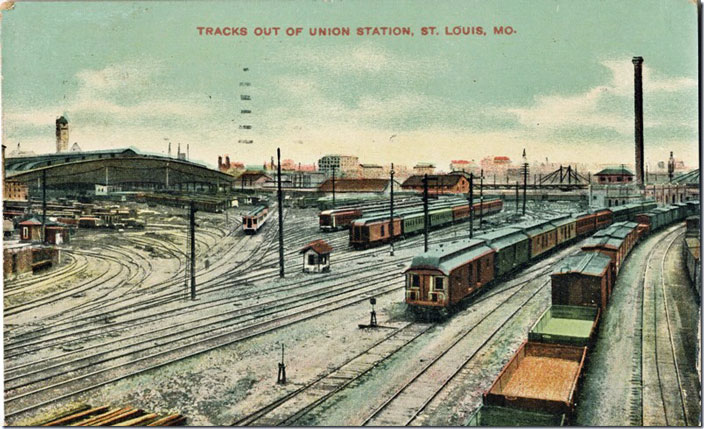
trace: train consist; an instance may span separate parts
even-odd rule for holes
[[[243,230],[245,234],[256,234],[263,226],[268,218],[269,211],[267,206],[263,205],[259,205],[243,215],[242,220],[242,224]]]
[[[363,217],[352,222],[349,238],[350,245],[356,249],[368,248],[388,242],[391,238],[391,220],[388,212],[374,216]],[[428,209],[429,229],[437,229],[468,220],[470,216],[469,202],[460,199],[453,201],[439,202]],[[403,238],[424,232],[425,220],[423,208],[402,209],[394,213],[393,226],[393,238]],[[500,212],[503,207],[503,202],[497,198],[491,198],[481,203],[477,201],[473,203],[474,212],[477,217],[480,213],[485,216]]]
[[[630,216],[651,219],[662,214],[668,221],[652,229],[643,229],[642,225],[626,220],[616,223],[596,233],[584,243],[579,253],[564,259],[551,275],[552,304],[529,331],[528,338],[504,367],[489,389],[483,395],[483,405],[467,420],[469,426],[511,426],[517,423],[528,426],[550,425],[554,426],[568,424],[574,416],[576,397],[589,352],[593,348],[601,315],[607,310],[616,278],[626,258],[642,235],[685,219],[687,215],[699,211],[698,202],[676,206],[669,206],[642,213],[633,210]]]
[[[697,299],[701,302],[701,280],[700,275],[701,271],[700,248],[700,215],[686,217],[686,234],[683,248],[683,255],[688,274],[694,289]]]
[[[369,202],[341,207],[333,209],[324,210],[319,213],[319,225],[321,231],[326,232],[348,229],[354,221],[362,217],[366,217],[380,215],[389,212],[390,201],[385,200],[371,205],[370,206]],[[422,199],[415,197],[408,197],[410,198],[395,199],[395,209],[399,210],[422,207]],[[460,197],[442,197],[437,200],[428,203],[431,206],[442,204],[446,204],[456,202],[460,204],[467,199]]]
[[[560,247],[599,231],[618,221],[633,221],[645,215],[649,218],[656,219],[652,225],[636,224],[640,234],[664,226],[657,219],[664,216],[670,224],[673,219],[684,219],[687,213],[698,213],[699,202],[691,202],[677,206],[658,208],[652,201],[622,207],[615,214],[612,208],[557,217],[546,221],[522,223],[477,236],[472,240],[439,246],[426,253],[416,256],[406,271],[406,302],[412,310],[420,313],[431,312],[431,316],[444,315],[450,312],[458,302],[480,290],[490,283]]]

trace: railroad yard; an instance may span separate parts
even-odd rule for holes
[[[586,237],[576,238],[497,279],[461,304],[455,313],[436,321],[418,317],[408,309],[405,271],[423,250],[423,234],[395,241],[393,257],[388,244],[355,251],[350,245],[350,230],[320,231],[317,208],[284,208],[284,256],[286,277],[279,278],[276,204],[269,208],[269,219],[250,235],[244,233],[243,215],[256,207],[242,206],[219,213],[197,212],[195,221],[196,299],[192,301],[187,268],[188,211],[178,207],[136,205],[147,212],[144,229],[78,229],[69,244],[62,245],[59,263],[51,269],[5,281],[4,306],[5,422],[9,425],[35,424],[47,415],[85,403],[146,408],[163,415],[177,413],[186,417],[186,425],[293,425],[450,426],[467,424],[503,369],[526,340],[528,333],[555,300],[550,275],[569,257],[576,257]],[[686,225],[674,221],[643,237],[622,264],[590,351],[576,393],[572,425],[697,425],[700,418],[700,382],[697,374],[699,299],[684,269],[683,245]],[[524,217],[508,202],[499,213],[484,216],[481,229],[475,216],[475,237],[527,220],[536,222],[585,211],[574,202],[528,202]],[[303,273],[300,250],[313,240],[324,240],[332,249],[329,272]],[[430,232],[430,250],[454,246],[469,238],[469,222],[459,222]],[[277,383],[277,367],[284,358],[286,383]],[[379,326],[361,328],[370,323],[371,297]]]

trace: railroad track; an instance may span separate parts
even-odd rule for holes
[[[423,329],[418,335],[403,341],[401,347],[397,344],[390,344],[388,352],[380,352],[375,350],[376,344],[368,351],[377,357],[370,360],[369,365],[357,365],[351,370],[335,369],[305,385],[246,416],[237,420],[232,424],[252,426],[306,425],[310,423],[301,420],[306,415],[346,387],[356,382],[366,375],[368,371],[407,346],[429,330]],[[488,302],[493,298],[511,292],[510,296],[497,304],[483,304],[488,308],[492,308],[491,313],[496,312],[504,303],[523,290],[526,285],[537,278],[546,274],[551,268],[549,260],[544,262],[548,267],[532,268],[524,271],[520,277],[508,280],[501,288],[485,290],[483,294],[474,298],[473,305],[478,305]],[[467,330],[461,336],[446,352],[471,333],[473,333],[475,328],[490,316],[486,315],[483,319]],[[530,296],[535,296],[538,291]]]
[[[367,286],[364,290],[357,287],[353,293],[346,295],[342,293],[337,296],[322,301],[317,299],[307,305],[302,305],[287,314],[276,315],[268,320],[245,327],[212,334],[206,338],[190,342],[183,342],[169,349],[142,356],[131,356],[127,362],[109,366],[51,384],[41,383],[41,387],[31,389],[27,388],[23,393],[15,394],[6,390],[5,406],[6,410],[6,418],[12,418],[57,401],[69,398],[77,394],[85,392],[149,370],[157,368],[209,351],[250,338],[324,314],[366,301],[371,296],[379,296],[404,288],[403,282],[396,278],[388,278],[372,286]]]
[[[693,422],[688,414],[680,368],[678,363],[665,287],[665,262],[667,255],[675,241],[683,235],[682,226],[671,231],[648,253],[641,282],[642,299],[639,304],[641,328],[641,337],[637,349],[640,368],[633,371],[632,406],[630,421],[642,425],[687,425]],[[655,376],[657,383],[644,382],[651,376]],[[660,269],[659,274],[651,271]]]

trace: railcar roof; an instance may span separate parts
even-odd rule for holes
[[[576,222],[576,219],[568,215],[565,216],[567,217],[562,217],[554,219],[550,221],[553,226],[557,227]]]
[[[557,269],[552,273],[555,275],[573,273],[592,276],[602,276],[611,262],[611,258],[600,253],[594,252],[580,252],[579,254],[571,256],[565,259],[559,264]]]
[[[528,236],[518,229],[510,227],[507,227],[477,236],[477,239],[485,240],[490,247],[497,251],[516,244],[522,241],[528,240]]]
[[[444,275],[448,275],[456,268],[478,257],[494,251],[493,249],[486,245],[485,240],[473,239],[432,247],[429,251],[414,257],[409,269],[430,268],[440,270]]]
[[[268,207],[263,205],[262,205],[254,208],[245,214],[245,216],[253,216],[258,214]]]
[[[551,230],[556,228],[548,221],[531,221],[527,222],[523,222],[515,225],[515,227],[520,229],[526,234],[531,237]]]

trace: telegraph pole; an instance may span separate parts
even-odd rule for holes
[[[483,228],[482,227],[483,217],[484,206],[483,205],[483,169],[481,169],[480,172],[480,218],[479,229]]]
[[[516,213],[518,213],[519,209],[519,183],[520,182],[516,181],[516,193],[515,197],[516,207]]]
[[[391,162],[390,177],[391,181],[390,188],[390,224],[389,228],[390,236],[390,256],[394,256],[394,243],[393,245],[394,237],[394,172],[394,166]]]
[[[335,207],[335,168],[333,165],[332,172],[332,205],[334,209]]]
[[[470,224],[469,235],[470,239],[473,238],[473,226],[474,218],[473,195],[473,181],[474,177],[473,173],[470,173],[469,186],[469,208]]]
[[[190,266],[191,288],[191,299],[194,300],[196,299],[196,292],[195,263],[195,213],[196,211],[193,200],[190,203],[190,219],[189,223],[190,229]]]
[[[42,172],[42,242],[46,243],[46,211],[47,207],[46,198],[46,169],[43,169]]]
[[[427,252],[428,250],[428,239],[429,229],[428,206],[428,176],[426,172],[423,179],[423,193],[424,225],[424,251]]]
[[[283,233],[284,235],[283,224],[283,199],[281,183],[281,171],[280,148],[277,148],[277,160],[278,162],[277,167],[278,211],[279,242],[279,256],[280,276],[282,279],[285,275],[284,268],[284,240]]]
[[[527,184],[528,176],[529,164],[526,162],[524,162],[523,167],[523,178],[524,182],[523,185],[523,200],[522,215],[525,215],[526,205],[526,200]]]

